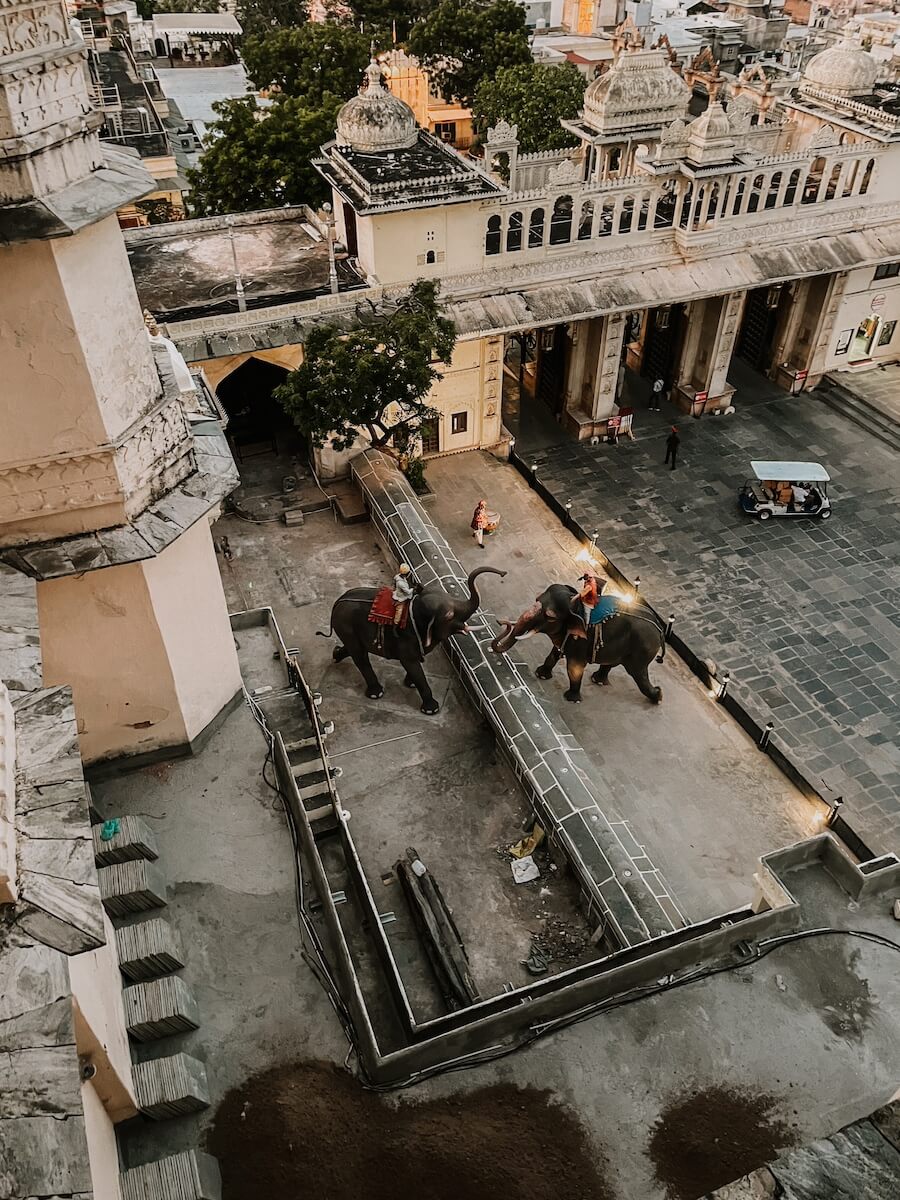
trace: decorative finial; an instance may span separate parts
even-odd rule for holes
[[[143,312],[143,317],[145,326],[151,336],[158,336],[160,332],[158,325],[154,316],[149,310],[145,309]]]
[[[374,53],[365,73],[367,78],[366,90],[382,90],[384,86],[383,83],[383,70],[381,66],[375,58]]]

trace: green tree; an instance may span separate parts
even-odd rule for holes
[[[159,13],[189,13],[212,12],[221,11],[225,5],[217,0],[152,0],[152,11]]]
[[[195,169],[187,171],[190,185],[189,203],[193,215],[204,216],[304,203],[314,205],[327,198],[330,192],[310,162],[323,143],[333,138],[337,111],[345,99],[325,93],[320,106],[312,109],[294,97],[280,97],[268,107],[260,107],[253,96],[215,103],[217,121],[209,127],[213,138]]]
[[[237,16],[246,37],[261,35],[273,30],[301,26],[307,21],[308,15],[305,0],[239,0],[237,7]]]
[[[243,48],[243,59],[250,77],[259,89],[277,88],[283,93],[303,100],[310,106],[319,107],[326,93],[348,98],[356,94],[369,58],[369,41],[352,26],[329,23],[323,24],[308,22],[301,27],[276,30],[246,39]]]
[[[412,433],[435,413],[426,402],[430,388],[441,377],[434,362],[449,362],[456,339],[454,323],[444,315],[437,298],[439,283],[429,280],[418,280],[403,299],[392,303],[388,312],[360,313],[360,326],[347,334],[334,326],[321,326],[312,330],[305,341],[303,362],[273,394],[313,445],[320,447],[328,442],[338,450],[351,448],[360,428],[367,432],[374,446],[385,447],[392,439],[395,446],[408,447]]]
[[[530,63],[532,59],[525,19],[525,7],[513,0],[443,0],[413,25],[408,41],[409,50],[427,71],[434,85],[443,96],[470,105],[480,82],[495,75],[501,68]]]
[[[482,80],[476,91],[472,107],[478,131],[483,135],[489,127],[501,120],[517,125],[520,150],[525,153],[562,148],[577,145],[577,139],[560,125],[560,119],[573,120],[582,108],[586,83],[580,72],[570,62],[560,66],[547,66],[531,63],[500,69],[495,77]]]
[[[348,0],[348,6],[358,28],[361,22],[367,36],[373,36],[381,49],[390,46],[395,32],[397,40],[404,41],[408,35],[413,22],[425,14],[428,7],[428,0]]]

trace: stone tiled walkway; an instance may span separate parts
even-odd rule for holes
[[[732,671],[732,687],[759,720],[773,720],[777,735],[811,774],[843,794],[848,818],[876,850],[896,850],[900,842],[900,471],[897,454],[809,395],[789,398],[755,374],[740,373],[736,415],[699,421],[639,410],[636,420],[637,441],[593,447],[568,441],[528,456],[539,464],[540,478],[562,502],[572,498],[572,514],[586,530],[598,529],[600,546],[628,576],[641,575],[643,591],[661,613],[675,612],[680,633],[696,651]],[[754,458],[822,461],[832,474],[833,520],[775,520],[763,525],[741,514],[736,496]],[[665,436],[674,418],[683,437],[677,471],[663,466]]]

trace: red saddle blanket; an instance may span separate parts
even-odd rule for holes
[[[382,625],[394,625],[395,604],[390,587],[383,587],[377,592],[370,609],[368,616],[368,621]],[[408,616],[408,603],[404,603],[403,610],[399,624],[400,629],[406,627]]]

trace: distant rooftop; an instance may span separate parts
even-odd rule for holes
[[[229,13],[158,13],[152,17],[154,28],[161,33],[178,32],[202,34],[221,34],[240,35],[243,29],[235,16]]]
[[[420,206],[430,201],[445,203],[498,194],[502,189],[494,181],[438,138],[420,129],[415,143],[410,148],[366,153],[332,142],[323,147],[324,158],[313,160],[317,169],[352,205],[357,212]]]
[[[171,223],[127,231],[125,235],[129,259],[141,304],[160,320],[183,319],[237,311],[234,264],[236,259],[248,308],[298,301],[329,293],[329,250],[312,212],[304,206],[283,209]],[[362,286],[364,281],[347,262],[337,261],[341,291]]]

